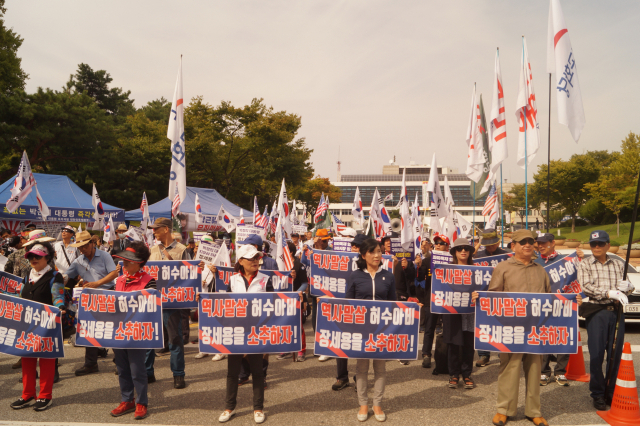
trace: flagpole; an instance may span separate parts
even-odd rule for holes
[[[500,207],[501,213],[501,223],[502,227],[501,234],[501,248],[504,248],[504,233],[505,225],[504,220],[503,199],[503,185],[502,168],[502,164],[500,164],[501,188],[500,200],[501,208]]]
[[[525,104],[523,117],[524,127],[524,136],[525,144],[524,142],[525,152],[524,158],[525,160],[525,224],[527,230],[528,228],[528,173],[527,166],[528,168],[527,145],[527,136],[526,132],[527,128],[527,107]],[[522,57],[524,62],[524,36],[522,36]],[[528,72],[524,63],[521,65],[525,67],[525,73]],[[527,104],[528,106],[528,99]]]
[[[475,244],[475,218],[476,192],[476,182],[473,182],[473,189],[474,193],[473,198],[473,208],[472,227],[472,236]]]
[[[553,74],[549,73],[549,112],[548,135],[548,152],[547,185],[547,223],[546,232],[549,233],[550,223],[550,128],[551,106],[551,83],[552,75]]]

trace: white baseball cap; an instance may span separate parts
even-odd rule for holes
[[[352,228],[348,227],[345,228],[345,229],[340,232],[340,233],[342,236],[355,237],[357,234],[356,230]]]
[[[238,249],[237,254],[237,259],[239,260],[244,258],[245,259],[251,259],[255,257],[256,255],[260,255],[261,257],[261,253],[255,248],[255,246],[248,244],[244,245],[243,245]]]

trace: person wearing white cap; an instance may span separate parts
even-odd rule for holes
[[[55,263],[58,271],[64,274],[71,264],[80,254],[76,247],[71,246],[72,241],[71,240],[75,233],[74,227],[69,226],[65,226],[61,232],[62,241],[56,242],[54,246],[56,257]]]
[[[263,354],[229,354],[228,359],[227,390],[225,402],[225,410],[219,417],[219,422],[227,422],[235,413],[240,371],[243,360],[247,360],[253,380],[253,399],[254,419],[256,423],[264,423],[265,415],[263,411],[265,383],[263,369]],[[226,291],[236,293],[258,293],[275,291],[270,277],[259,272],[259,261],[262,255],[253,245],[248,244],[242,246],[237,252],[237,262],[234,267],[236,272],[231,277]]]

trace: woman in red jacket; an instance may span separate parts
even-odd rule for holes
[[[112,416],[117,417],[135,411],[134,418],[138,420],[146,418],[148,414],[147,408],[148,404],[147,392],[148,388],[148,379],[145,364],[146,349],[114,349],[115,361],[119,378],[122,401],[118,407],[111,411]],[[133,242],[131,246],[112,256],[123,260],[124,274],[117,278],[115,290],[120,292],[135,291],[157,287],[154,279],[142,269],[149,258],[150,252],[143,242]],[[134,403],[134,388],[138,397]]]

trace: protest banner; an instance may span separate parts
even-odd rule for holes
[[[471,303],[471,293],[474,291],[484,291],[488,289],[492,274],[494,268],[476,266],[451,264],[449,265],[438,265],[432,271],[431,300],[430,304],[431,313],[440,314],[460,314],[473,313],[476,305]]]
[[[296,233],[302,236],[308,231],[308,229],[306,225],[292,225],[292,233]]]
[[[352,272],[358,269],[356,262],[360,253],[352,252],[340,252],[317,249],[310,253],[311,272],[308,278],[311,289],[311,295],[316,296],[327,296],[342,298],[344,297],[347,289],[347,281]],[[393,265],[393,256],[382,255],[382,264],[384,269],[392,271]]]
[[[576,354],[578,346],[578,308],[576,294],[495,292],[479,292],[479,298],[476,304],[475,315],[475,349],[511,353],[554,354]]]
[[[164,347],[163,340],[163,332],[162,305],[160,293],[154,289],[147,289],[138,291],[122,292],[84,288],[80,295],[77,314],[77,324],[76,345],[81,346],[127,349],[160,349]]]
[[[161,293],[162,299],[162,307],[165,309],[176,309],[197,308],[196,293],[200,291],[202,287],[202,273],[198,265],[201,260],[164,260],[162,261],[148,261],[143,268],[145,272],[151,275],[156,281],[157,290]],[[125,272],[124,268],[121,268],[120,276]]]
[[[575,252],[556,262],[544,267],[550,277],[551,291],[553,293],[582,293],[581,285],[577,280],[577,271],[580,260]]]
[[[413,360],[418,358],[419,304],[411,302],[382,301],[327,298],[320,298],[318,302],[314,354],[341,358]]]
[[[129,241],[145,241],[145,237],[144,232],[141,228],[133,226],[130,226],[125,235]]]
[[[354,239],[350,237],[334,237],[333,240],[333,251],[344,252],[351,252],[351,241]]]
[[[251,235],[258,235],[264,240],[266,237],[266,229],[259,227],[251,225],[238,225],[236,228],[236,243],[239,249],[242,245],[237,243],[244,240]]]
[[[409,250],[405,250],[402,246],[400,238],[390,238],[391,249],[391,254],[399,259],[406,259],[412,261],[414,260],[415,256],[414,242],[411,242]]]
[[[0,294],[5,294],[19,296],[22,288],[22,278],[19,277],[4,271],[0,271]]]
[[[205,241],[200,241],[197,254],[194,260],[202,260],[207,265],[212,264],[220,249],[221,245],[219,244],[209,242]]]
[[[476,259],[472,259],[474,264],[478,266],[490,266],[496,268],[497,264],[507,260],[514,255],[512,253],[506,253],[508,254],[503,254]]]
[[[34,358],[64,358],[64,348],[60,310],[52,306],[0,293],[0,353],[21,357]]]
[[[431,253],[431,270],[433,271],[437,265],[446,264],[450,264],[453,258],[453,257],[449,252],[432,250]]]
[[[302,344],[300,333],[301,326],[300,299],[298,293],[269,292],[267,293],[202,293],[199,308],[199,351],[204,353],[247,354],[284,353],[301,350]]]
[[[293,291],[293,282],[290,271],[282,272],[283,271],[263,270],[259,270],[259,272],[270,277],[271,277],[273,287],[275,292],[286,292]],[[230,267],[215,267],[217,268],[215,292],[226,292],[229,282],[230,277],[235,273],[234,268]]]

